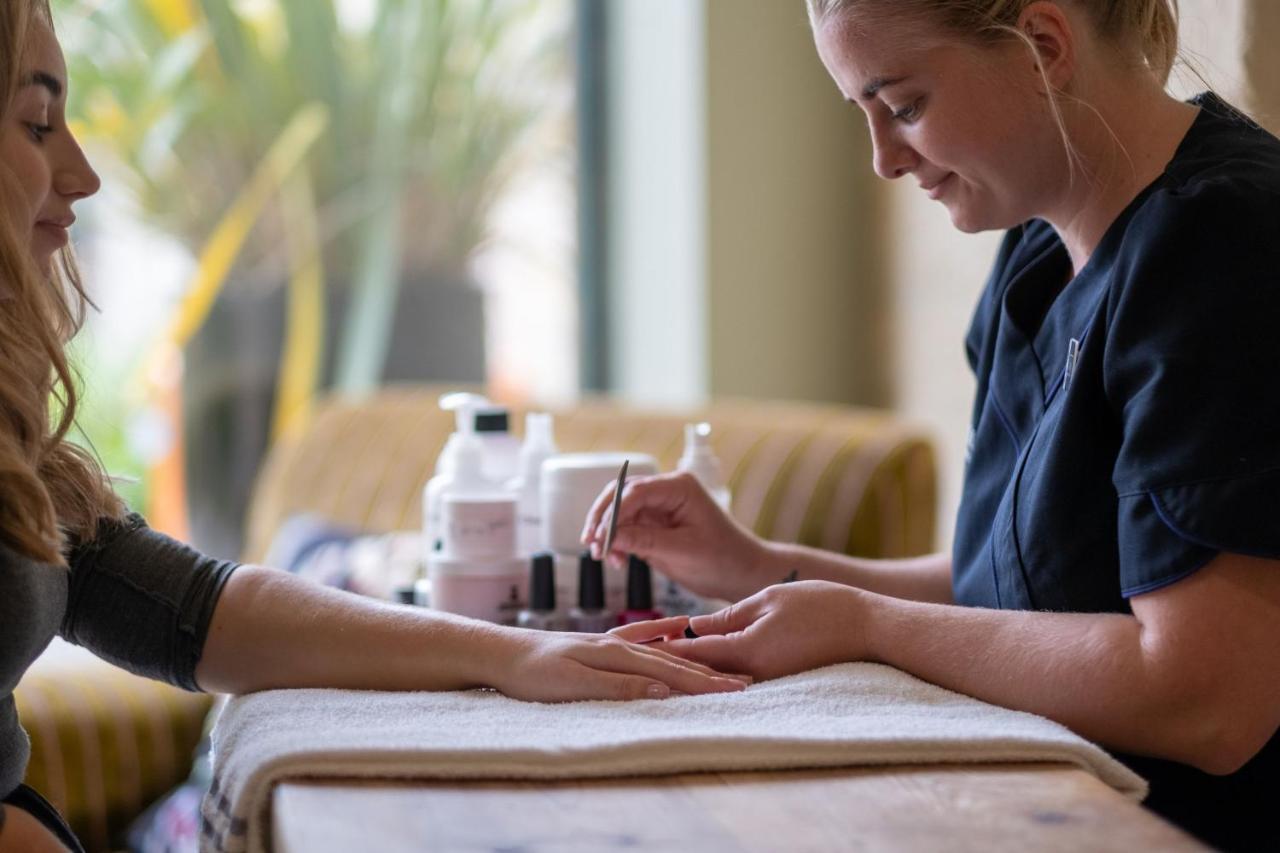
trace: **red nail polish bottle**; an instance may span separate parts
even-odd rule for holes
[[[619,625],[624,625],[661,618],[663,614],[653,608],[653,594],[651,570],[647,563],[631,554],[628,565],[627,604],[625,609],[619,616]]]

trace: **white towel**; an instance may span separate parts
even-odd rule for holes
[[[1097,746],[1045,718],[997,707],[932,685],[892,668],[873,664],[843,664],[755,685],[740,693],[629,702],[585,702],[555,705],[520,702],[489,691],[441,693],[396,693],[320,690],[271,691],[232,699],[214,729],[214,785],[203,804],[203,850],[258,853],[268,849],[273,785],[285,779],[553,779],[647,775],[693,772],[959,762],[1062,762],[1079,766],[1135,800],[1146,796],[1145,782]]]

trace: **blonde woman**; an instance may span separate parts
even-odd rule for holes
[[[0,799],[0,852],[80,849],[63,822],[39,795],[21,785],[30,746],[16,716],[12,688],[56,632],[129,669],[191,689],[243,692],[268,688],[325,686],[376,689],[438,690],[488,686],[522,699],[650,698],[741,689],[745,680],[721,676],[704,666],[612,638],[518,630],[383,604],[311,585],[284,573],[212,559],[148,529],[140,517],[128,515],[95,460],[65,440],[76,406],[63,346],[77,327],[85,302],[67,241],[75,203],[97,191],[99,181],[67,127],[64,109],[68,80],[45,0],[5,0],[0,5]],[[62,402],[51,419],[51,398]]]
[[[1008,230],[965,342],[978,383],[953,552],[902,562],[867,561],[759,540],[727,518],[686,476],[636,480],[624,493],[613,560],[632,551],[698,592],[739,602],[722,612],[692,619],[692,640],[678,618],[618,630],[632,640],[669,637],[666,648],[711,666],[766,678],[838,661],[877,660],[992,703],[1045,715],[1114,750],[1152,783],[1148,805],[1216,846],[1280,848],[1280,827],[1271,814],[1280,778],[1280,397],[1280,143],[1211,93],[1181,103],[1164,90],[1177,50],[1177,8],[1171,0],[808,0],[817,51],[844,98],[867,116],[880,177],[914,182],[965,231]],[[583,538],[598,550],[609,513],[606,493],[588,518]],[[801,582],[772,586],[793,571]]]

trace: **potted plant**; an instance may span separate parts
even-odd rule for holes
[[[568,0],[381,0],[377,4],[322,0],[54,0],[73,84],[69,112],[109,179],[127,186],[142,217],[200,257],[198,272],[173,324],[175,342],[186,350],[183,404],[194,539],[223,554],[239,546],[239,514],[274,422],[277,435],[304,416],[316,389],[334,388],[355,394],[394,379],[483,380],[483,302],[469,275],[468,260],[486,238],[487,215],[522,163],[532,158],[564,158],[569,137],[568,102],[546,98],[568,74]]]

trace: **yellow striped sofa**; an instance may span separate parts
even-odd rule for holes
[[[711,422],[713,446],[731,483],[734,515],[765,538],[809,544],[851,554],[891,557],[924,554],[932,548],[936,508],[936,471],[931,446],[921,433],[886,412],[843,406],[731,400],[689,410],[653,410],[628,407],[603,399],[589,399],[571,406],[537,408],[555,414],[555,437],[561,451],[632,450],[652,454],[665,471],[674,467],[683,447],[683,426],[693,420]],[[422,486],[432,474],[435,460],[454,424],[453,415],[438,409],[438,396],[451,388],[415,386],[387,389],[365,400],[328,399],[303,434],[274,448],[260,476],[248,518],[247,556],[260,561],[280,524],[294,514],[308,512],[358,529],[381,532],[413,529],[420,524]],[[526,407],[514,406],[513,428],[521,432]]]
[[[726,400],[689,410],[645,410],[596,399],[569,406],[539,408],[554,413],[556,440],[563,451],[603,449],[650,452],[666,470],[673,467],[682,449],[684,423],[703,419],[713,424],[713,445],[731,482],[734,515],[765,537],[867,556],[910,556],[932,549],[936,507],[935,463],[930,444],[919,431],[884,412],[840,406]],[[147,803],[184,778],[210,699],[131,676],[74,649],[65,649],[37,661],[17,689],[17,707],[34,745],[27,781],[58,805],[91,850],[103,850]],[[295,514],[309,513],[368,532],[410,530],[419,524],[421,490],[453,425],[453,416],[438,409],[438,395],[453,388],[416,386],[388,389],[362,400],[330,398],[320,405],[306,430],[273,448],[260,473],[248,511],[245,561],[261,561],[281,524]],[[522,427],[524,407],[513,407],[517,431]]]

